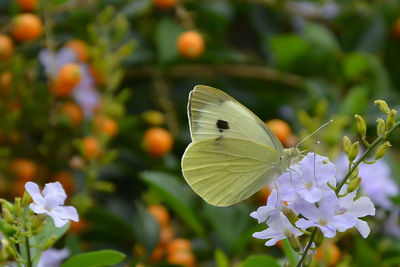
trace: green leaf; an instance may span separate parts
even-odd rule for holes
[[[117,251],[111,250],[100,250],[102,251],[91,252],[80,254],[72,257],[63,263],[60,267],[93,267],[112,266],[121,262],[125,258],[124,254]]]
[[[214,254],[215,254],[216,267],[228,267],[230,266],[229,261],[229,259],[225,253],[220,249],[216,249]]]
[[[271,39],[270,44],[272,50],[276,60],[278,66],[284,69],[289,69],[298,60],[305,55],[309,48],[308,44],[300,37],[294,34],[289,34],[285,35],[281,35],[275,36]]]
[[[203,228],[199,218],[194,212],[190,205],[191,201],[191,197],[186,190],[187,187],[175,177],[166,173],[158,172],[144,172],[138,175],[141,179],[152,187],[166,203],[170,207],[180,216],[183,221],[194,230],[197,234],[201,235],[205,234]]]
[[[308,23],[304,33],[305,37],[313,46],[317,46],[322,49],[323,49],[328,52],[334,53],[340,51],[340,47],[337,41],[332,33],[325,27],[323,27],[318,24],[312,23]]]
[[[347,78],[352,80],[361,78],[369,69],[370,68],[368,60],[364,54],[359,52],[355,52],[357,53],[352,53],[350,54],[345,58],[343,63],[344,73],[346,77]]]
[[[148,251],[152,251],[157,245],[159,241],[160,234],[160,230],[157,221],[149,214],[144,206],[140,203],[136,203],[136,213],[133,219],[133,229],[135,237],[138,243],[142,244],[146,249]]]
[[[183,31],[182,27],[174,21],[168,18],[164,18],[158,23],[156,31],[156,43],[158,55],[158,60],[160,64],[171,63],[179,58],[178,52],[176,46],[176,41],[177,39]]]
[[[207,204],[204,209],[205,214],[213,229],[216,235],[229,253],[233,252],[234,248],[240,247],[237,242],[242,241],[242,234],[246,232],[250,225],[250,212],[246,206],[242,204],[237,205],[230,207],[218,207]],[[250,233],[247,234],[250,236]]]
[[[363,85],[359,85],[351,88],[347,95],[342,102],[341,109],[341,113],[344,114],[351,116],[354,116],[354,114],[362,114],[364,113],[366,108],[366,104],[368,103],[368,93],[369,89],[367,86]]]
[[[47,241],[49,239],[53,236],[55,236],[57,240],[64,235],[67,230],[69,229],[70,223],[71,222],[69,222],[62,227],[59,228],[55,226],[52,218],[48,216],[46,218],[46,225],[43,230],[43,231],[29,239],[30,246],[31,258],[35,258],[37,254],[41,253],[41,248]],[[37,257],[35,261],[33,263],[35,267],[38,262],[40,257]],[[24,250],[25,246],[22,246],[21,249]],[[25,251],[21,254],[25,254],[27,252]]]
[[[267,267],[265,266],[272,267],[280,267],[280,265],[276,259],[270,256],[266,255],[254,255],[256,256],[251,256],[246,259],[243,263],[243,267]]]

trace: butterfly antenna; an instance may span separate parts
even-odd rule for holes
[[[321,126],[312,133],[306,137],[296,145],[296,148],[306,140],[312,136],[316,133],[321,129],[333,122],[333,119],[331,119],[331,120],[327,122]]]

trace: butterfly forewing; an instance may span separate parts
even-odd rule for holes
[[[194,88],[189,97],[188,112],[192,141],[195,142],[202,140],[211,139],[232,138],[248,140],[269,146],[274,149],[281,155],[283,148],[279,141],[260,119],[249,110],[227,94],[217,89],[207,86],[199,85]]]
[[[220,139],[207,139],[191,143],[186,150],[182,160],[182,168],[185,179],[195,192],[205,200],[211,204],[218,206],[229,206],[248,198],[270,182],[274,176],[278,174],[279,168],[279,155],[275,149],[249,140],[224,137]]]

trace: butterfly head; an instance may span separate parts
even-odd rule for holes
[[[296,147],[292,147],[294,148],[288,148],[283,150],[281,157],[281,165],[283,169],[282,172],[283,172],[292,165],[297,162],[301,154],[301,150]]]

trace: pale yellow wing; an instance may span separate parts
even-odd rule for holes
[[[218,206],[229,206],[248,198],[270,182],[278,173],[279,170],[280,156],[276,150],[268,146],[248,140],[243,139],[225,138],[211,139],[197,141],[190,144],[187,148],[182,159],[182,168],[185,179],[195,192],[210,204]]]
[[[222,91],[209,86],[197,85],[191,92],[189,96],[188,109],[188,113],[192,142],[208,139],[227,138],[233,138],[249,140],[272,147],[281,155],[283,149],[282,145],[276,137],[258,117],[237,101]]]

